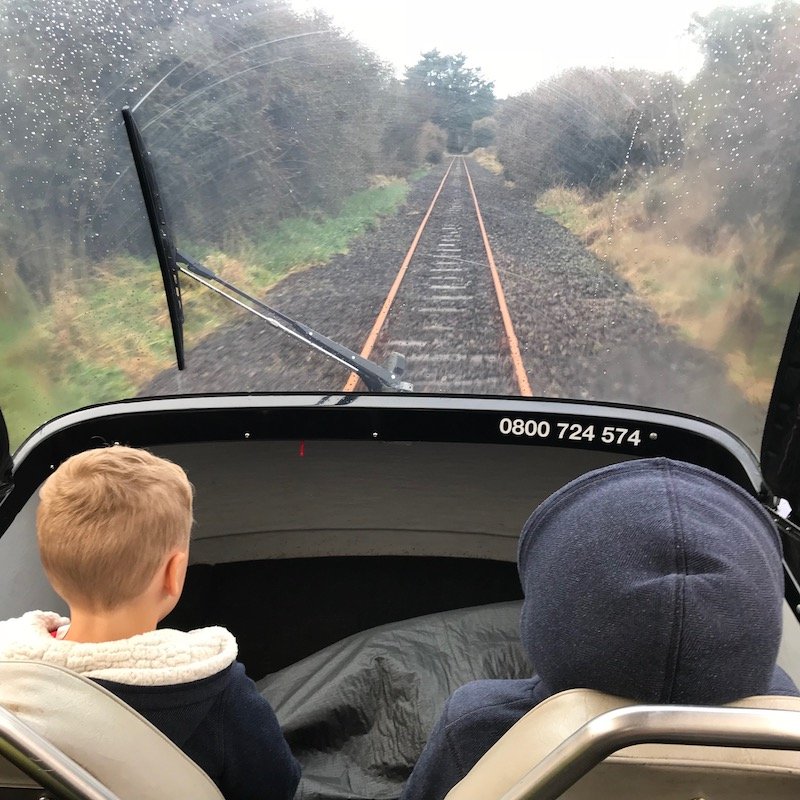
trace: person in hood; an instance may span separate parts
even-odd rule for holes
[[[192,515],[192,487],[180,466],[142,450],[118,446],[83,452],[65,461],[41,487],[36,529],[41,559],[48,580],[69,607],[70,618],[36,610],[0,623],[0,660],[34,660],[65,667],[96,681],[132,707],[166,735],[213,779],[227,800],[287,800],[293,796],[301,774],[272,710],[237,660],[237,644],[231,632],[217,626],[185,632],[155,627],[177,605],[186,575]]]
[[[776,664],[782,626],[783,578],[780,538],[772,520],[756,500],[732,482],[708,470],[684,463],[661,458],[626,462],[590,472],[569,483],[545,500],[525,523],[519,543],[518,567],[524,595],[520,624],[521,641],[537,673],[532,679],[478,681],[465,685],[451,695],[403,791],[402,800],[440,800],[521,717],[549,696],[572,688],[588,688],[644,703],[719,705],[757,694],[797,695],[795,685]]]

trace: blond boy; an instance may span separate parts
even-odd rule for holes
[[[291,799],[299,779],[299,766],[291,754],[272,710],[236,659],[237,645],[233,635],[221,626],[183,632],[155,627],[178,603],[186,575],[192,519],[192,487],[180,466],[139,449],[116,446],[84,452],[65,461],[41,487],[36,530],[43,567],[54,589],[70,607],[69,619],[50,612],[34,611],[0,624],[0,660],[41,660],[71,669],[97,681],[145,716],[209,774],[228,800]]]

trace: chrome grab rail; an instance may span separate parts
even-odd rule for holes
[[[800,750],[800,712],[795,711],[742,708],[715,708],[695,706],[629,706],[604,713],[586,723],[557,747],[502,796],[501,800],[554,800],[608,756],[625,747],[640,744],[682,744],[780,750]]]
[[[42,786],[64,800],[121,800],[118,796],[109,790],[86,770],[9,711],[0,706],[0,755]]]

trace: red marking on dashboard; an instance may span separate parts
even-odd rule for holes
[[[305,453],[305,445],[304,441],[300,441],[299,451],[299,455],[300,457],[304,457]]]

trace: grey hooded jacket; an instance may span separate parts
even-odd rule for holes
[[[518,568],[525,596],[520,624],[521,640],[537,673],[532,679],[477,681],[461,687],[450,697],[403,792],[402,800],[439,800],[515,722],[545,698],[569,688],[589,688],[647,703],[700,704],[716,705],[757,694],[798,694],[794,684],[776,664],[782,624],[783,581],[781,544],[774,524],[758,502],[735,484],[703,468],[667,459],[634,460],[587,473],[553,494],[536,509],[524,526],[519,547]]]

